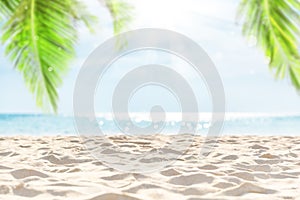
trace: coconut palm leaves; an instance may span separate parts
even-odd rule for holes
[[[58,94],[57,89],[62,83],[62,77],[68,70],[68,62],[74,57],[75,53],[74,48],[78,39],[78,35],[76,25],[82,23],[91,30],[95,18],[89,14],[82,0],[0,0],[0,16],[2,28],[2,41],[6,46],[6,53],[12,61],[16,69],[22,73],[26,84],[35,97],[37,105],[49,111],[57,111]],[[296,0],[242,0],[239,8],[238,17],[244,21],[243,26],[243,34],[251,39],[255,38],[258,44],[263,50],[266,56],[270,61],[269,65],[271,69],[275,71],[276,77],[282,78],[289,76],[294,86],[300,91],[300,55],[298,49],[298,41],[300,33],[300,2]],[[115,33],[120,32],[127,26],[131,19],[131,15],[132,7],[123,0],[98,0],[103,2],[110,12],[114,22],[114,29]]]
[[[271,69],[275,71],[276,77],[283,78],[289,76],[296,89],[300,90],[300,56],[298,46],[298,41],[300,34],[300,2],[296,0],[242,0],[239,8],[238,17],[243,17],[244,21],[243,28],[243,34],[252,40],[255,39],[257,43],[264,51],[265,55],[270,61],[269,65]]]
[[[62,77],[68,70],[68,64],[75,54],[75,47],[78,37],[76,26],[79,23],[83,23],[91,30],[95,17],[90,15],[84,4],[79,0],[53,0],[49,1],[45,0],[0,0],[0,7],[1,19],[5,20],[2,29],[2,41],[6,46],[6,53],[12,61],[16,69],[22,73],[25,82],[29,89],[35,96],[37,105],[47,111],[57,111],[58,94],[57,89],[62,83]],[[114,17],[115,25],[115,29],[118,30],[124,25],[127,19],[123,18],[119,21],[118,12],[123,13],[119,16],[125,16],[121,5],[120,7],[117,0],[112,3],[107,3],[108,7]]]
[[[56,111],[58,98],[57,87],[61,85],[62,81],[62,77],[68,69],[68,63],[75,53],[74,48],[77,38],[77,33],[73,23],[84,19],[75,17],[72,12],[76,8],[79,12],[82,7],[73,7],[70,9],[70,1],[53,0],[49,1],[41,0],[22,0],[17,4],[8,20],[4,25],[2,39],[6,46],[6,53],[13,62],[17,70],[23,73],[23,77],[30,91],[35,95],[36,99],[37,105],[46,109]]]

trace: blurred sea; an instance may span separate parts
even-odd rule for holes
[[[300,115],[294,114],[285,115],[279,114],[262,114],[240,113],[232,113],[226,114],[226,118],[221,135],[277,135],[300,136]],[[0,114],[0,135],[60,135],[77,135],[74,117],[70,116],[57,115],[27,114]],[[119,134],[120,130],[112,118],[105,115],[98,115],[97,120],[102,131],[106,134]],[[164,129],[162,133],[167,134],[172,133],[176,133],[182,123],[178,117],[178,114],[175,113],[168,116],[173,116],[167,120]],[[210,121],[209,117],[204,117],[196,124],[198,128],[197,134],[205,136],[210,125]],[[135,124],[143,128],[151,123],[145,118],[146,114],[140,114],[131,118]],[[188,123],[185,125],[189,126],[192,125]]]

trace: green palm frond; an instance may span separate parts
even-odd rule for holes
[[[83,3],[77,0],[65,0],[68,4],[70,10],[69,11],[72,16],[75,20],[75,22],[83,22],[84,25],[92,32],[94,32],[93,25],[98,21],[97,17],[94,16],[89,13],[86,5]]]
[[[83,1],[79,0],[53,0],[49,1],[43,0],[0,0],[0,19],[4,20],[4,24],[2,28],[2,41],[6,46],[6,53],[13,62],[16,69],[22,73],[24,80],[30,91],[34,94],[38,106],[48,111],[57,111],[58,94],[57,89],[62,83],[62,77],[68,70],[68,64],[75,54],[75,45],[77,41],[78,32],[77,27],[78,24],[83,24],[93,32],[93,26],[98,19],[89,13]],[[122,31],[128,24],[131,18],[131,6],[120,0],[105,0],[105,5],[111,13],[114,23],[114,29],[115,33]]]
[[[0,0],[0,9],[1,13],[0,14],[1,18],[5,18],[9,17],[13,13],[15,9],[19,4],[20,0]]]
[[[78,22],[83,22],[88,25],[93,18],[79,2],[68,0],[53,0],[49,1],[41,0],[1,0],[0,7],[1,11],[8,19],[3,28],[2,40],[6,45],[6,53],[13,62],[16,69],[20,71],[23,75],[25,82],[30,90],[36,98],[37,105],[48,111],[52,110],[57,112],[57,105],[58,97],[57,88],[62,84],[62,76],[68,71],[68,63],[75,53],[74,49],[77,39],[77,32],[75,24]],[[15,2],[11,4],[6,2]]]
[[[115,33],[119,33],[124,30],[128,26],[132,19],[132,15],[133,7],[129,4],[123,0],[104,0],[105,6],[108,8],[113,19],[114,31]]]
[[[296,89],[300,90],[300,56],[298,46],[298,41],[300,34],[300,2],[297,0],[242,0],[242,1],[239,7],[238,18],[242,18],[244,20],[243,29],[243,34],[249,38],[255,38],[257,45],[262,48],[266,56],[270,61],[269,65],[271,69],[275,71],[276,78],[283,78],[289,76]]]

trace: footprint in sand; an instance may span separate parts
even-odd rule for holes
[[[0,165],[0,170],[6,170],[13,169],[5,166],[4,166]]]
[[[277,191],[269,189],[264,188],[259,186],[257,186],[251,183],[243,183],[241,185],[231,189],[225,190],[227,191],[222,192],[222,195],[237,196],[239,196],[250,193],[268,194],[272,194],[277,192]]]
[[[140,185],[130,188],[124,191],[125,192],[132,193],[136,193],[140,190],[147,189],[154,189],[161,188],[161,186],[159,186],[152,184],[140,184]]]
[[[256,144],[251,146],[248,148],[255,149],[260,149],[267,150],[270,148],[266,147],[260,145]]]
[[[223,156],[222,160],[237,160],[238,158],[238,156],[234,155],[229,155],[224,157]]]
[[[137,198],[122,194],[108,193],[106,194],[99,195],[97,196],[86,200],[142,200],[138,198]]]
[[[214,165],[205,165],[197,168],[200,168],[198,169],[209,170],[215,170],[219,168]]]
[[[169,182],[170,183],[177,185],[189,186],[190,185],[202,183],[211,183],[214,179],[213,177],[205,175],[206,174],[192,174],[194,175],[190,175],[177,177],[172,178]]]
[[[220,182],[214,185],[213,186],[217,188],[224,189],[225,189],[236,186],[236,184],[225,182]]]
[[[50,156],[46,156],[39,159],[41,159],[46,160],[53,164],[65,165],[69,164],[82,163],[92,161],[92,159],[73,159],[67,156],[61,158],[57,157],[54,155],[48,155]]]
[[[254,175],[250,173],[246,172],[239,172],[230,174],[231,175],[239,178],[242,179],[249,181],[254,181]]]
[[[169,169],[165,170],[160,172],[160,173],[165,176],[176,176],[181,174],[181,173],[174,169]]]
[[[36,176],[38,177],[45,178],[50,177],[46,174],[42,173],[41,172],[29,169],[20,169],[18,170],[12,171],[11,174],[14,178],[19,179],[21,179],[32,176]]]
[[[26,188],[23,183],[22,183],[18,185],[14,188],[13,189],[13,193],[16,195],[26,197],[34,197],[42,193],[42,192],[32,189]]]
[[[3,157],[7,156],[13,153],[14,152],[8,151],[10,152],[4,152],[0,153],[0,156]]]
[[[0,196],[2,194],[6,194],[10,193],[10,188],[8,186],[4,185],[0,185]]]
[[[205,187],[207,188],[189,188],[184,190],[183,193],[185,195],[195,195],[200,196],[205,195],[210,193],[214,193],[219,190],[216,189],[214,188]]]

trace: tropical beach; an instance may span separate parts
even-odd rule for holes
[[[300,27],[300,2],[296,0],[226,0],[63,0],[0,0],[0,92],[0,200],[51,200],[241,200],[300,200],[300,53],[299,49]]]

